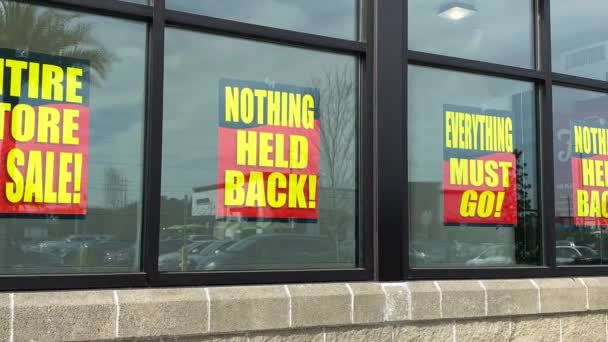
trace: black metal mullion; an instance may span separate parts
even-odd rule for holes
[[[153,15],[153,9],[151,6],[127,2],[120,0],[97,0],[93,1],[73,0],[21,0],[21,1],[43,5],[47,7],[55,7],[77,11],[85,11],[94,14],[138,20],[150,20]]]
[[[101,288],[143,287],[147,284],[145,273],[138,273],[120,274],[114,273],[98,274],[55,274],[33,275],[15,275],[5,274],[0,276],[0,291],[46,290],[86,289]]]
[[[409,188],[409,171],[408,160],[409,156],[408,149],[408,123],[409,113],[408,106],[409,100],[408,68],[410,56],[409,53],[409,0],[406,0],[402,10],[402,20],[401,55],[404,62],[400,71],[402,76],[403,91],[403,101],[401,110],[403,118],[403,134],[402,141],[404,148],[403,160],[401,164],[403,168],[404,177],[403,204],[403,210],[405,214],[404,225],[402,236],[402,246],[401,256],[404,263],[400,266],[405,277],[408,278],[411,276],[411,268],[409,256],[410,246],[410,216],[409,205],[410,201]]]
[[[145,142],[144,212],[143,228],[144,232],[144,247],[143,260],[144,270],[151,282],[158,278],[158,260],[159,250],[161,187],[163,104],[164,52],[164,37],[165,17],[164,0],[155,0],[154,14],[151,26],[149,31],[147,100]]]
[[[377,195],[374,190],[374,169],[373,165],[374,155],[373,142],[374,134],[374,103],[373,99],[374,67],[374,29],[375,15],[374,0],[362,0],[364,18],[360,21],[365,25],[358,30],[365,32],[366,50],[362,65],[363,69],[360,87],[361,105],[359,112],[360,124],[359,154],[358,152],[359,166],[357,198],[359,203],[359,209],[357,229],[359,233],[357,239],[358,253],[362,253],[363,259],[362,267],[370,272],[370,278],[375,277],[375,263],[376,257],[374,253],[377,249],[375,241],[376,235],[376,228],[373,209],[377,199]]]
[[[601,265],[597,265],[577,266],[560,266],[553,270],[552,274],[557,277],[575,277],[582,276],[593,277],[608,276],[608,267],[605,265]]]
[[[442,279],[484,279],[507,278],[533,278],[553,276],[552,270],[548,267],[536,267],[532,266],[528,267],[522,266],[523,267],[499,268],[490,267],[486,268],[438,268],[434,269],[428,268],[416,268],[410,270],[410,278],[415,279],[435,280]]]
[[[540,66],[546,77],[540,92],[541,97],[540,104],[540,118],[538,122],[540,125],[540,151],[541,171],[540,169],[541,201],[542,225],[543,229],[544,245],[542,249],[544,252],[544,263],[554,272],[556,267],[555,248],[555,193],[554,172],[553,127],[552,71],[550,12],[550,0],[539,0],[540,20],[540,30],[539,34],[540,40]]]
[[[371,281],[370,270],[363,268],[354,268],[352,269],[310,269],[288,270],[243,271],[219,272],[187,272],[181,273],[177,272],[167,273],[162,273],[152,284],[156,286],[188,286],[207,285],[211,286],[220,285],[233,285],[242,284],[246,285],[263,284],[270,284],[326,282],[353,281]]]
[[[375,125],[375,185],[377,197],[377,204],[375,208],[378,240],[378,259],[377,270],[380,279],[386,281],[403,279],[408,261],[406,252],[408,243],[406,222],[407,214],[407,152],[405,136],[407,131],[405,109],[405,70],[407,66],[403,59],[405,26],[404,14],[406,5],[405,1],[394,1],[376,0],[377,14],[375,40],[376,63],[375,68],[376,73],[374,99],[376,112]]]
[[[591,79],[577,76],[558,73],[552,73],[552,79],[554,84],[574,88],[585,90],[595,91],[604,93],[608,92],[608,82],[595,79]]]
[[[528,81],[536,81],[545,79],[545,75],[542,71],[492,63],[455,57],[409,50],[407,53],[408,63],[412,64],[453,70],[489,76],[493,76],[512,79]]]

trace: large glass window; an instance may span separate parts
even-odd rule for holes
[[[536,131],[534,84],[531,83],[416,66],[408,66],[408,156],[410,239],[409,259],[412,267],[483,267],[537,265],[541,262],[537,182]]]
[[[333,0],[329,3],[325,0],[309,0],[305,1],[295,0],[202,0],[198,1],[184,0],[166,0],[167,8],[177,10],[261,25],[345,39],[355,40],[359,38],[360,5],[358,0]]]
[[[534,67],[534,41],[533,0],[485,1],[473,0],[457,1],[435,0],[408,0],[408,49],[413,50],[439,54],[522,67]],[[566,28],[571,25],[563,24],[562,28]]]
[[[553,95],[554,129],[554,152],[556,233],[557,265],[603,264],[608,255],[608,241],[606,231],[608,220],[608,184],[606,180],[608,161],[608,150],[606,146],[608,138],[608,96],[602,93],[554,86]]]
[[[131,272],[140,270],[140,256],[143,136],[146,24],[66,11],[12,1],[3,1],[0,7],[0,65],[2,120],[0,157],[2,164],[0,177],[0,274],[18,273]]]
[[[161,216],[159,271],[201,271],[342,268],[357,266],[357,246],[358,88],[358,62],[356,57],[168,28],[166,35]]]
[[[605,15],[608,11],[608,2],[601,0],[585,0],[583,7],[578,3],[570,1],[557,1],[551,2],[551,29],[552,63],[553,71],[567,74],[604,80],[608,80],[608,32],[605,28]]]

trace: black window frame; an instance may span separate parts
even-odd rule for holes
[[[608,82],[552,72],[550,0],[532,0],[535,65],[531,69],[410,50],[407,45],[408,29],[407,1],[379,1],[377,39],[378,48],[376,57],[378,62],[376,91],[384,96],[378,103],[378,138],[380,151],[399,151],[403,158],[395,160],[379,153],[380,166],[377,177],[380,181],[377,191],[379,210],[378,219],[381,223],[378,233],[379,243],[378,255],[379,279],[386,281],[436,279],[560,277],[608,275],[608,267],[600,265],[576,266],[557,266],[556,261],[555,204],[553,141],[553,105],[552,89],[554,85],[608,93]],[[513,267],[412,268],[408,262],[409,236],[407,144],[407,65],[415,65],[530,82],[534,83],[536,96],[537,148],[539,163],[541,226],[542,231],[541,262],[539,266]],[[395,142],[402,142],[398,150],[395,146]],[[396,75],[400,64],[402,73]],[[400,32],[395,32],[397,27],[403,28]]]
[[[164,0],[154,0],[154,6],[131,3],[119,0],[21,0],[29,3],[145,22],[148,26],[144,166],[142,246],[142,271],[135,273],[12,275],[0,275],[0,290],[35,290],[171,286],[261,284],[334,281],[392,281],[425,279],[508,278],[608,275],[608,266],[556,266],[554,190],[552,86],[556,85],[608,93],[608,82],[552,72],[551,51],[550,0],[533,0],[535,68],[524,68],[429,53],[408,50],[408,0],[360,0],[364,8],[360,31],[366,41],[340,39],[166,9]],[[360,267],[351,269],[253,271],[162,273],[158,271],[158,261],[162,152],[164,35],[167,26],[212,34],[340,53],[356,56],[360,62],[359,110],[360,124],[359,135],[358,214],[357,241],[363,261]],[[409,64],[531,82],[535,84],[538,145],[542,242],[542,261],[540,266],[481,268],[412,268],[409,264],[409,236],[407,142],[407,69]]]
[[[358,36],[366,37],[365,41],[342,39],[270,27],[166,9],[164,0],[155,0],[153,5],[137,4],[119,0],[16,0],[39,5],[143,22],[148,25],[146,57],[146,104],[144,130],[143,213],[141,255],[142,271],[133,273],[108,273],[0,275],[0,290],[40,290],[203,285],[267,284],[276,283],[335,281],[361,281],[374,279],[373,266],[374,197],[365,195],[373,193],[373,177],[372,152],[373,114],[371,102],[373,47],[373,1],[361,0],[361,6],[365,6],[363,18],[358,18]],[[355,56],[359,62],[359,109],[358,152],[357,225],[358,259],[363,261],[356,268],[299,270],[161,273],[158,269],[161,187],[163,103],[164,37],[166,27],[209,33],[221,36],[233,37]]]

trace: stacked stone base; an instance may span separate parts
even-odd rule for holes
[[[0,295],[0,341],[201,341],[229,342],[332,341],[532,341],[565,342],[608,341],[608,278],[549,278],[543,279],[441,281],[418,281],[391,283],[374,282],[317,284],[219,287],[6,293]]]
[[[480,320],[429,321],[392,325],[373,325],[337,327],[314,329],[270,331],[230,335],[155,338],[148,341],[219,342],[281,342],[285,341],[302,342],[336,342],[341,341],[364,342],[430,342],[477,341],[500,342],[532,342],[545,341],[549,342],[568,341],[582,342],[589,341],[607,341],[606,322],[606,312],[587,312],[557,315],[527,316],[504,318],[492,318]]]

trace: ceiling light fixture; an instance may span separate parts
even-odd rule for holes
[[[437,15],[443,18],[456,21],[464,19],[471,16],[477,12],[477,9],[473,5],[460,2],[450,2],[440,7]]]

